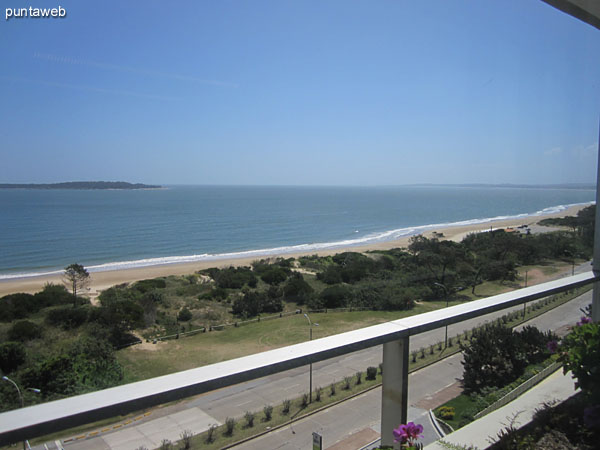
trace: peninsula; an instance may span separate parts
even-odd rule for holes
[[[0,184],[0,189],[49,189],[54,190],[59,189],[82,190],[113,190],[154,189],[163,188],[159,185],[148,185],[139,183],[131,184],[133,183],[119,181],[115,182],[103,181],[78,181],[74,182],[66,182],[46,184]]]

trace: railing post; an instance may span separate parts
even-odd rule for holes
[[[600,208],[599,204],[600,194],[600,140],[598,146],[598,166],[596,186],[596,208],[595,219],[594,242],[593,265],[593,271],[595,275],[600,274]],[[600,322],[600,282],[596,282],[593,284],[592,307],[592,320],[595,322]]]
[[[382,406],[381,421],[381,445],[392,446],[394,438],[392,430],[402,423],[407,423],[408,407],[408,377],[409,355],[409,336],[398,340],[386,343],[383,346]]]

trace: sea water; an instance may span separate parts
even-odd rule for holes
[[[168,186],[164,189],[146,190],[50,190],[0,189],[0,280],[46,273],[56,273],[71,263],[83,264],[92,271],[248,256],[260,258],[270,255],[374,243],[398,238],[443,226],[490,222],[505,218],[522,217],[525,224],[528,217],[561,211],[569,205],[589,203],[595,201],[595,190],[490,187],[424,186],[374,187],[316,187]]]

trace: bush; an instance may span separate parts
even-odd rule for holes
[[[189,450],[191,447],[191,440],[193,436],[193,432],[190,430],[184,430],[180,435],[181,440],[183,445],[183,450]]]
[[[446,420],[451,420],[453,419],[455,415],[455,411],[453,407],[446,406],[442,406],[437,410],[437,414],[441,419]]]
[[[260,276],[263,281],[268,284],[273,285],[277,285],[283,282],[287,279],[287,273],[282,269],[278,267],[272,267],[265,272]]]
[[[40,306],[34,299],[33,295],[25,293],[16,293],[14,294],[10,294],[5,296],[0,299],[0,321],[5,322],[10,322],[16,319],[23,319],[36,312],[39,311]]]
[[[86,322],[88,318],[88,308],[84,307],[80,307],[74,308],[70,306],[63,306],[50,310],[46,313],[46,317],[45,319],[47,323],[53,326],[59,327],[65,330],[68,330],[77,328]]]
[[[335,383],[331,383],[330,388],[330,396],[335,396],[336,394],[336,385]]]
[[[371,366],[367,368],[366,375],[366,379],[369,380],[375,380],[376,378],[377,372],[377,368],[372,366]]]
[[[250,287],[256,287],[257,283],[257,278],[248,267],[243,267],[235,268],[231,267],[229,268],[220,270],[216,269],[213,276],[218,286],[227,289],[241,289],[246,284]]]
[[[25,362],[26,353],[23,344],[16,342],[9,342],[0,343],[0,370],[5,374],[9,374],[18,368],[22,364]]]
[[[285,416],[286,415],[289,413],[291,405],[291,401],[289,399],[285,399],[284,401],[283,399],[283,405],[282,412]]]
[[[356,385],[360,385],[362,382],[362,372],[358,371],[355,376],[356,376],[356,380],[355,383]]]
[[[213,442],[215,438],[215,432],[218,427],[217,426],[217,425],[212,424],[214,425],[209,425],[209,427],[207,430],[205,442],[208,444],[209,444]]]
[[[589,318],[584,318],[572,330],[566,337],[560,347],[561,354],[560,360],[563,364],[563,370],[565,374],[570,370],[576,380],[575,386],[581,389],[585,396],[591,399],[592,402],[600,403],[600,384],[597,379],[600,372],[600,323],[588,322]]]
[[[460,344],[464,360],[463,386],[466,393],[478,393],[485,387],[501,387],[515,380],[522,375],[526,366],[530,363],[538,362],[544,359],[547,354],[546,345],[553,337],[552,333],[545,334],[532,327],[526,327],[520,332],[514,332],[510,329],[496,324],[488,324],[472,336],[470,346]]]
[[[225,421],[226,428],[225,433],[225,435],[230,436],[232,436],[234,431],[235,426],[235,422],[236,423],[234,418],[227,417]]]
[[[332,285],[341,283],[342,281],[341,269],[337,266],[329,266],[322,272],[317,273],[317,279],[327,284]]]
[[[348,376],[344,377],[344,381],[343,388],[344,390],[348,390],[351,388],[351,384],[352,378],[353,377]]]
[[[246,422],[246,427],[248,428],[252,428],[254,425],[255,414],[251,412],[247,411],[246,411],[244,415],[244,418]]]
[[[258,315],[262,310],[262,304],[266,296],[260,292],[249,291],[242,296],[244,297],[237,297],[233,303],[232,308],[232,314],[243,317],[252,317]]]
[[[133,288],[141,293],[145,293],[151,291],[155,289],[162,289],[166,288],[166,283],[165,279],[161,278],[154,279],[140,280],[133,285]]]
[[[273,406],[269,405],[266,405],[263,409],[264,417],[264,421],[270,421],[272,418]]]
[[[228,294],[227,290],[223,288],[219,287],[215,287],[210,291],[206,294],[203,295],[198,298],[200,299],[204,298],[213,299],[219,301],[224,300],[227,298]]]
[[[308,406],[309,400],[309,394],[305,393],[304,393],[301,398],[300,408],[305,408]]]
[[[56,306],[61,305],[72,304],[73,300],[72,294],[62,285],[55,285],[51,283],[47,283],[42,290],[34,295],[36,303],[43,307]]]
[[[352,291],[348,287],[341,285],[334,285],[336,286],[331,286],[325,289],[321,292],[320,297],[323,302],[323,306],[326,308],[335,308],[344,307],[352,297]]]
[[[191,312],[187,307],[183,307],[180,311],[177,318],[178,321],[184,321],[182,322],[190,321],[193,317]]]
[[[322,393],[322,389],[321,387],[317,387],[315,391],[315,401],[320,402],[321,400]]]
[[[295,271],[288,279],[283,288],[284,297],[286,301],[293,301],[300,305],[304,304],[307,302],[314,291],[312,287],[306,282],[301,274]]]
[[[9,341],[17,341],[24,342],[35,339],[40,338],[42,334],[40,326],[34,323],[27,320],[22,320],[14,323],[8,331],[7,336]]]

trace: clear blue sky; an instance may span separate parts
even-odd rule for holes
[[[539,0],[339,1],[88,1],[2,0],[0,31],[0,182],[52,182],[78,180],[115,180],[168,184],[229,184],[368,185],[420,183],[560,183],[595,181],[600,103],[600,31],[558,11]],[[5,7],[58,7],[68,11],[65,19],[5,19]]]

